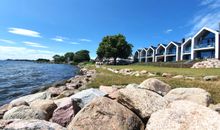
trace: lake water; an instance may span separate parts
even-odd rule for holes
[[[60,81],[68,79],[76,75],[78,68],[70,65],[58,64],[54,64],[38,63],[22,61],[0,61],[0,106],[11,101],[12,100],[21,96],[29,94],[32,92],[57,81]]]

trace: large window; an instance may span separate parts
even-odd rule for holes
[[[197,41],[197,45],[196,43],[195,48],[201,48],[210,47],[214,47],[215,43],[215,34],[210,32],[207,32],[205,33],[195,41]]]

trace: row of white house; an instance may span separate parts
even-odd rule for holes
[[[166,45],[167,44],[159,44],[157,47],[151,46],[147,48],[140,49],[135,52],[134,58],[140,62],[167,62],[183,60],[205,59],[212,58],[220,59],[220,55],[219,50],[220,52],[220,45],[219,47],[220,41],[220,35],[219,31],[213,30],[209,28],[205,27],[204,27],[197,33],[191,38],[184,40],[181,43],[172,41]]]

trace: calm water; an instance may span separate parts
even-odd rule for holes
[[[45,64],[21,61],[0,61],[0,106],[11,101],[11,100],[19,97],[25,95],[29,94],[33,91],[39,89],[44,86],[54,83],[54,82],[64,80],[69,78],[75,75],[77,70],[77,68],[69,65],[57,64]]]

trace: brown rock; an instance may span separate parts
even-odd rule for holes
[[[123,89],[120,89],[118,95],[118,96],[116,99],[117,101],[128,108],[141,117],[143,121],[147,121],[147,120],[153,112],[165,108],[168,102],[161,96],[160,95],[156,93],[145,89],[132,88],[128,89],[127,88]]]
[[[171,86],[155,78],[150,78],[142,82],[139,86],[139,88],[142,88],[150,90],[155,92],[161,95],[165,95],[166,94],[171,90]]]
[[[31,108],[41,110],[46,112],[49,119],[50,118],[51,118],[52,115],[54,110],[58,107],[57,106],[54,102],[55,101],[49,100],[35,100],[37,101],[33,101],[30,105]]]
[[[66,86],[63,86],[59,87],[50,87],[48,90],[49,93],[51,93],[51,96],[54,97],[58,96],[59,95],[65,90],[67,89]]]
[[[71,122],[68,127],[68,130],[144,130],[144,125],[141,120],[141,119],[128,109],[115,101],[112,100],[105,97],[101,97],[94,100],[80,111],[76,116]]]
[[[99,90],[105,93],[110,94],[118,90],[118,88],[117,87],[107,86],[101,86],[100,85]]]

